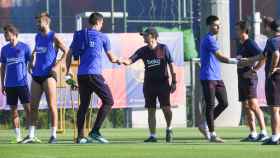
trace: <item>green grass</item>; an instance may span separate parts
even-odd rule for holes
[[[9,140],[13,137],[13,132],[10,130],[0,130],[0,158],[62,158],[84,158],[88,157],[93,158],[160,158],[213,158],[217,157],[220,158],[248,158],[252,157],[257,158],[261,158],[278,157],[280,154],[280,146],[263,146],[258,143],[241,143],[240,139],[247,135],[247,128],[218,128],[217,131],[220,136],[226,140],[226,144],[211,144],[201,138],[203,137],[198,133],[197,129],[191,128],[182,128],[178,129],[174,129],[175,138],[173,144],[167,144],[163,141],[165,136],[164,129],[158,129],[159,143],[146,144],[142,142],[147,137],[147,129],[103,129],[102,131],[103,135],[110,140],[110,144],[89,144],[83,145],[73,144],[72,130],[68,130],[65,135],[59,134],[58,137],[59,144],[53,145],[46,144],[49,136],[49,130],[38,130],[38,137],[43,140],[43,144],[9,144]]]

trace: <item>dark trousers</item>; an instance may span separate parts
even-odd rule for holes
[[[227,94],[225,86],[222,80],[201,80],[201,82],[203,90],[204,97],[206,105],[206,119],[210,133],[214,131],[214,120],[225,110],[228,105]],[[215,104],[215,99],[216,97],[218,101],[218,105],[216,107]]]
[[[80,99],[81,102],[78,110],[77,117],[78,136],[83,136],[83,130],[85,118],[87,112],[90,104],[91,96],[93,92],[102,100],[102,104],[98,112],[92,131],[99,131],[107,115],[110,111],[112,106],[114,103],[113,99],[112,94],[108,85],[106,84],[104,79],[102,75],[79,75],[78,78],[79,89]]]

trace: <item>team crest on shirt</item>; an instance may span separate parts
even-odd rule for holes
[[[47,47],[39,46],[37,46],[36,49],[36,53],[46,53],[48,49]]]
[[[147,60],[147,64],[148,66],[146,67],[151,68],[157,66],[161,65],[160,64],[160,59],[154,59],[150,60]]]
[[[20,57],[18,58],[7,58],[7,65],[6,63],[7,66],[15,64],[24,62],[24,58]]]

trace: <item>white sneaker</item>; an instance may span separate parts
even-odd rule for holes
[[[268,138],[269,140],[269,136],[266,134],[264,134],[260,133],[257,138],[257,141],[263,142],[267,140]]]
[[[41,140],[36,137],[31,138],[31,137],[28,136],[24,138],[21,142],[23,144],[36,143],[41,143]]]
[[[86,144],[91,143],[93,142],[89,139],[85,137],[79,137],[81,138],[77,138],[76,141],[77,144]]]
[[[224,143],[225,141],[219,137],[217,136],[211,136],[210,140],[209,141],[213,143]]]
[[[106,144],[110,142],[105,138],[98,132],[90,132],[89,135],[90,138],[99,142],[99,143]]]

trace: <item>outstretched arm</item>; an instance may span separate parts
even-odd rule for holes
[[[111,63],[114,63],[121,64],[121,62],[119,58],[114,55],[111,51],[110,51],[106,53],[108,58]]]
[[[133,63],[131,59],[124,59],[126,60],[122,60],[122,64],[127,65],[125,66],[130,65]]]
[[[138,60],[142,58],[143,53],[142,49],[138,49],[133,55],[126,59],[122,59],[121,62],[122,64],[128,66],[126,65],[131,65],[132,64]]]
[[[237,64],[238,62],[238,60],[234,58],[230,58],[225,56],[220,52],[216,52],[215,55],[220,62],[231,64]]]
[[[265,61],[265,57],[266,58],[262,52],[260,55],[259,53],[259,55],[248,58],[241,58],[238,64],[240,66],[246,66],[254,64],[256,61],[263,61],[261,60]]]

